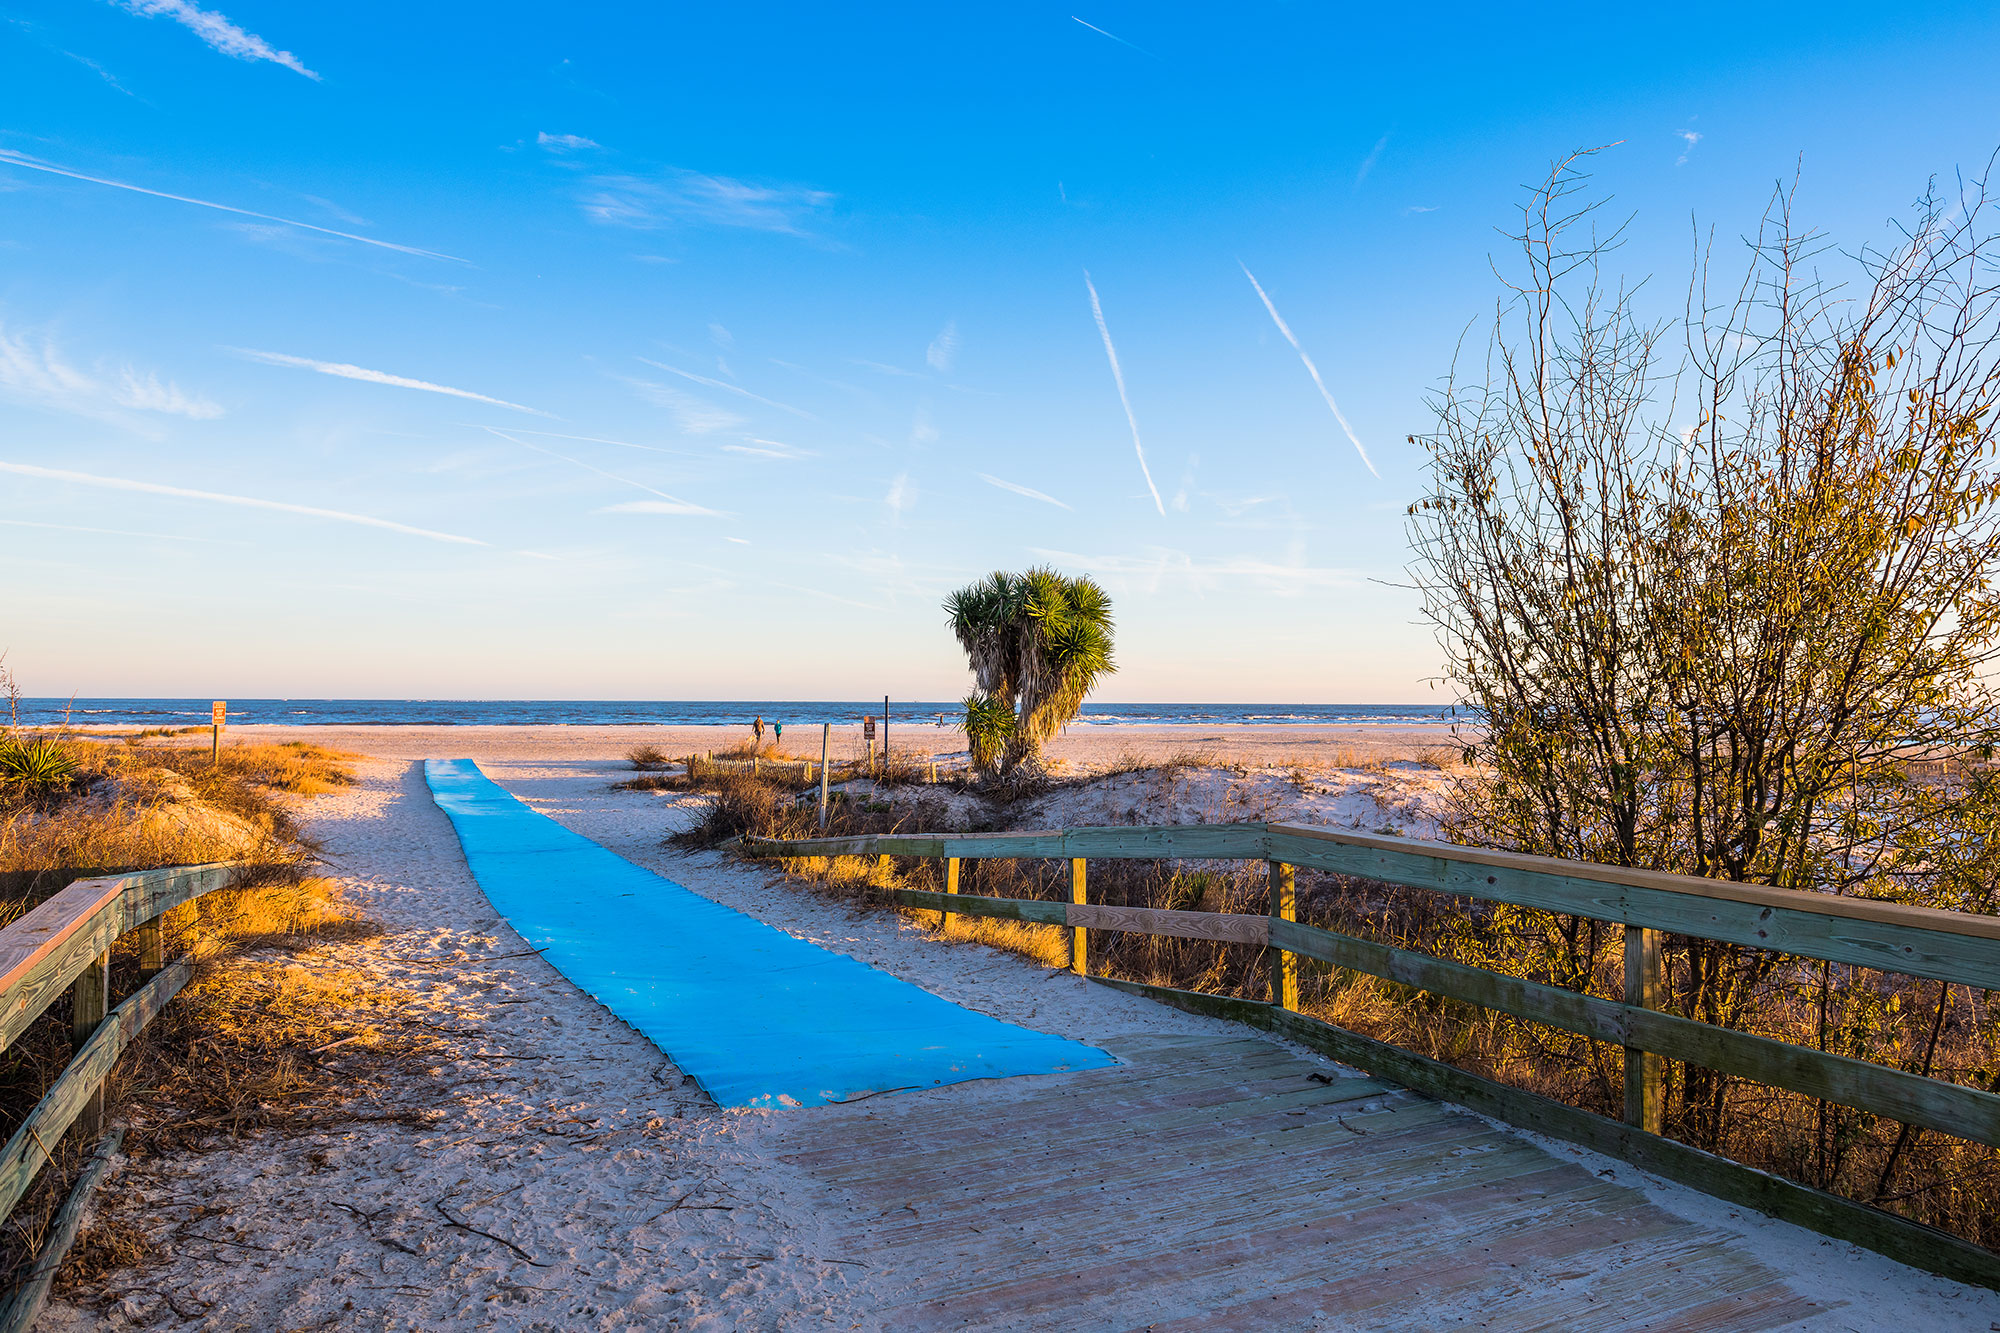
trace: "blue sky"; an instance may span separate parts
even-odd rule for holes
[[[1989,6],[1572,8],[1134,5],[937,7],[283,4],[246,0],[54,0],[0,7],[0,639],[30,693],[647,698],[957,696],[966,674],[937,609],[944,592],[991,569],[1047,561],[1106,582],[1117,604],[1122,670],[1103,696],[1123,700],[1427,702],[1437,657],[1401,582],[1425,395],[1499,292],[1488,263],[1527,183],[1568,149],[1620,141],[1597,160],[1597,183],[1638,219],[1618,264],[1676,314],[1695,222],[1735,237],[1802,159],[1801,214],[1850,245],[1875,239],[1935,173],[1980,169],[2000,137],[2000,18]]]

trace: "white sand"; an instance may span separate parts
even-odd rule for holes
[[[1101,769],[1127,756],[1158,760],[1182,753],[1208,754],[1229,762],[1330,767],[1453,749],[1452,728],[1443,724],[1246,724],[1221,726],[1162,725],[1072,726],[1047,751],[1060,768],[1071,764],[1079,771]],[[247,725],[228,728],[227,738],[265,741],[304,740],[385,758],[457,757],[511,759],[531,754],[550,759],[595,760],[619,756],[640,745],[653,745],[670,756],[730,748],[750,741],[747,717],[742,726],[309,726]],[[965,755],[965,737],[959,728],[896,723],[888,736],[895,752],[948,760]],[[783,748],[787,754],[816,759],[820,753],[821,727],[801,724],[787,727]],[[832,727],[829,752],[834,759],[859,758],[865,751],[859,724]]]
[[[430,802],[418,765],[404,759],[368,763],[359,789],[313,803],[312,821],[358,901],[389,928],[380,939],[326,949],[325,963],[370,968],[417,993],[412,1020],[434,1026],[438,1044],[430,1078],[400,1086],[395,1106],[434,1113],[428,1128],[372,1120],[294,1139],[264,1133],[222,1150],[124,1170],[106,1189],[122,1216],[149,1220],[171,1263],[107,1280],[115,1301],[106,1317],[59,1304],[43,1329],[191,1326],[208,1329],[868,1329],[876,1296],[894,1287],[894,1273],[842,1261],[831,1226],[803,1204],[823,1192],[762,1149],[777,1116],[826,1116],[829,1130],[861,1107],[773,1113],[720,1112],[706,1106],[661,1054],[539,960],[494,915],[465,869],[449,824]],[[1165,1009],[978,946],[938,943],[890,913],[865,914],[709,855],[682,857],[659,846],[669,824],[690,814],[686,798],[614,792],[623,742],[591,750],[580,738],[468,736],[464,727],[436,755],[478,755],[494,779],[565,824],[695,890],[974,1008],[1072,1037],[1244,1031]],[[1647,1178],[1620,1163],[1557,1146],[1589,1168],[1641,1186],[1667,1210],[1721,1226],[1810,1297],[1846,1306],[1799,1328],[1985,1329],[2000,1324],[2000,1297],[1919,1274],[1859,1250]],[[999,1101],[991,1085],[971,1084],[919,1094],[957,1118]],[[1188,784],[1198,807],[1241,779],[1212,777]],[[1144,793],[1114,790],[1111,807]]]

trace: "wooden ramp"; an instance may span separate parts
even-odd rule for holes
[[[1273,1329],[1754,1330],[1777,1329],[1830,1308],[1799,1296],[1725,1231],[1676,1218],[1642,1196],[1465,1112],[1366,1077],[1348,1077],[1259,1037],[1150,1037],[1098,1042],[1124,1062],[1117,1067],[954,1088],[794,1116],[778,1133],[784,1158],[810,1173],[824,1193],[817,1203],[844,1231],[841,1255],[864,1262],[898,1294],[878,1316],[882,1329],[1269,1330]]]

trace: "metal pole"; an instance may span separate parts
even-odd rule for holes
[[[885,779],[889,775],[889,697],[885,695],[884,704],[882,738],[883,771]]]
[[[828,759],[831,723],[823,723],[819,805],[819,826],[821,830],[825,829],[828,817],[829,773]]]

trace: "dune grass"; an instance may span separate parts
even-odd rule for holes
[[[226,745],[215,762],[206,744],[110,743],[64,736],[58,741],[75,756],[76,780],[30,799],[15,792],[0,805],[0,924],[12,920],[82,871],[121,871],[221,860],[251,860],[261,868],[245,882],[177,907],[161,920],[168,954],[196,961],[195,977],[129,1050],[106,1088],[115,1114],[129,1125],[125,1152],[140,1158],[262,1128],[296,1128],[338,1119],[373,1086],[371,1078],[411,1048],[393,1021],[404,996],[375,978],[306,958],[321,947],[372,935],[379,929],[342,900],[335,882],[310,873],[318,849],[299,827],[296,802],[352,783],[347,756],[303,743]],[[0,1057],[0,1135],[12,1133],[70,1059],[69,1003],[63,996]],[[70,1138],[0,1233],[0,1281],[36,1251],[72,1176],[91,1146]],[[145,1259],[143,1231],[105,1218],[89,1225],[65,1273],[75,1276]],[[136,946],[129,936],[111,951],[114,998],[129,995],[142,981]],[[338,1062],[314,1053],[339,1042]]]

